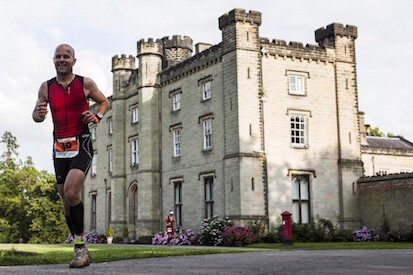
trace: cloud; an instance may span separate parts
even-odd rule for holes
[[[360,110],[365,112],[366,122],[378,127],[383,131],[402,135],[413,141],[413,129],[409,115],[413,94],[409,85],[413,52],[409,49],[412,43],[410,15],[413,5],[411,1],[397,1],[389,7],[387,2],[375,1],[373,11],[370,1],[357,0],[335,1],[320,0],[308,1],[223,1],[219,0],[199,1],[186,0],[175,2],[165,0],[143,1],[128,0],[73,1],[63,9],[61,1],[4,0],[0,2],[0,104],[0,134],[7,130],[17,137],[22,158],[32,156],[37,167],[53,171],[51,159],[52,125],[50,116],[44,123],[37,124],[32,121],[31,114],[40,84],[55,75],[52,57],[55,47],[61,43],[69,43],[76,49],[77,61],[75,73],[91,77],[106,96],[110,96],[112,92],[111,58],[115,55],[126,54],[136,55],[136,42],[143,38],[160,38],[177,34],[190,36],[195,42],[220,43],[221,33],[218,27],[218,18],[236,7],[262,12],[261,37],[314,44],[314,30],[334,22],[358,26],[359,36],[356,41],[358,91]],[[321,8],[328,11],[320,13]]]

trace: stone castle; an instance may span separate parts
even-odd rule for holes
[[[354,228],[360,225],[357,197],[357,180],[363,176],[375,175],[379,171],[395,173],[413,171],[413,144],[399,137],[386,140],[378,145],[374,138],[368,136],[364,123],[364,113],[359,112],[355,47],[357,27],[335,23],[315,31],[316,46],[259,37],[262,13],[235,9],[219,18],[219,28],[222,33],[222,42],[216,45],[197,43],[194,48],[192,38],[176,36],[137,41],[137,64],[134,56],[114,56],[112,60],[113,94],[110,98],[111,108],[99,125],[91,125],[95,157],[84,187],[85,229],[104,234],[111,224],[115,236],[123,237],[124,227],[128,227],[128,237],[136,240],[156,233],[163,229],[163,221],[170,209],[174,210],[179,226],[196,230],[203,219],[215,215],[227,217],[237,224],[244,225],[249,221],[259,221],[269,225],[279,224],[281,213],[286,210],[292,213],[293,222],[308,223],[311,218],[322,217],[338,223],[341,228]]]

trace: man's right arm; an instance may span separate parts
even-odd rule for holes
[[[47,106],[47,100],[48,102],[47,95],[47,84],[46,82],[42,83],[42,84],[39,89],[38,96],[35,107],[32,113],[32,117],[35,122],[40,122],[44,121],[48,111]]]

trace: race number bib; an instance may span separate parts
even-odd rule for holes
[[[79,151],[79,141],[78,137],[69,137],[71,138],[56,139],[54,148],[55,150],[55,157],[58,158],[72,158],[78,155]]]

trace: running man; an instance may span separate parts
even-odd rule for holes
[[[84,181],[92,162],[93,150],[88,127],[88,123],[99,123],[109,108],[109,102],[92,79],[73,74],[73,67],[76,63],[75,52],[71,45],[61,44],[55,49],[53,60],[56,71],[56,77],[42,83],[38,93],[38,98],[32,116],[35,122],[43,122],[48,112],[47,104],[50,105],[54,128],[53,158],[58,190],[61,197],[67,225],[75,240],[74,257],[70,264],[70,268],[81,268],[90,265],[90,256],[86,246],[83,222],[84,212],[83,204],[81,200],[81,191]],[[98,104],[97,114],[89,111],[89,98]]]

